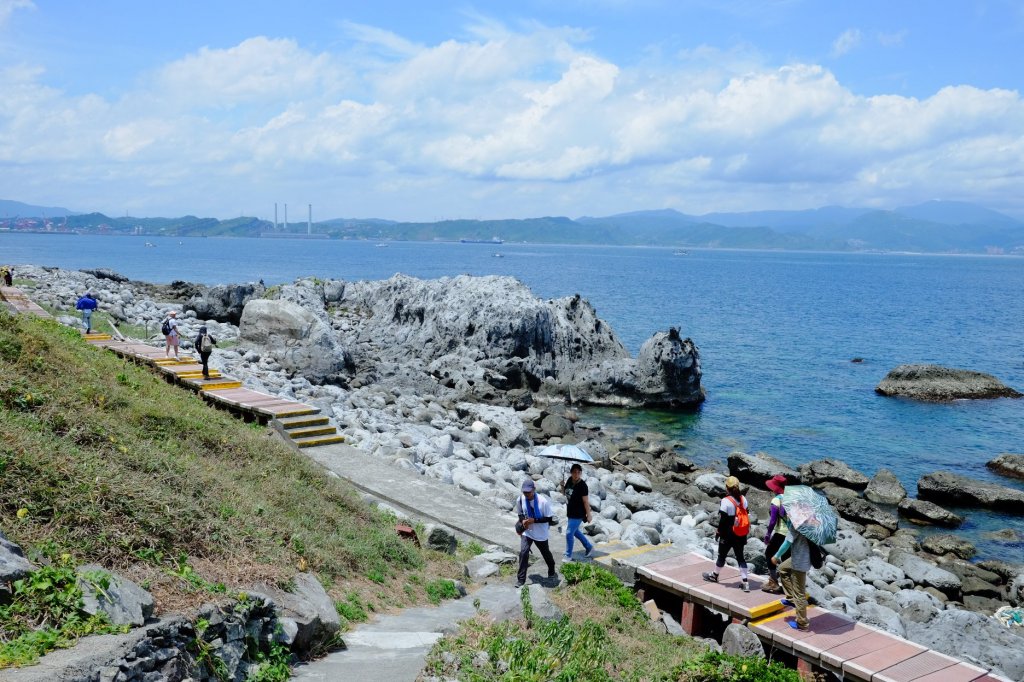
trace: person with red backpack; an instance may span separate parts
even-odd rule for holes
[[[744,549],[750,526],[747,500],[740,492],[740,481],[734,476],[729,476],[725,482],[727,495],[723,498],[720,507],[720,517],[715,536],[719,543],[715,571],[702,573],[703,580],[717,583],[721,569],[725,564],[727,555],[731,549],[735,554],[741,574],[743,592],[749,592],[748,567],[744,557]]]

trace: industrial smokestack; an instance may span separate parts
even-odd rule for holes
[[[276,232],[277,231],[279,226],[278,213],[278,205],[276,201],[275,203],[274,224],[274,231]]]
[[[287,232],[288,230],[288,218],[287,203],[285,203],[284,206],[284,231]]]
[[[307,231],[307,235],[312,235],[312,205],[308,203],[308,218]]]

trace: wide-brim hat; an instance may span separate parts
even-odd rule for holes
[[[786,477],[781,474],[774,476],[766,481],[765,484],[766,488],[771,491],[779,494],[784,493],[786,485]]]
[[[725,487],[728,489],[739,489],[740,485],[740,482],[738,478],[734,476],[730,476],[725,479]]]

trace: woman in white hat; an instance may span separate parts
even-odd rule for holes
[[[169,357],[170,351],[173,348],[175,360],[179,360],[179,340],[178,323],[176,317],[178,313],[174,309],[167,312],[167,317],[162,325],[161,329],[165,336],[165,357]]]

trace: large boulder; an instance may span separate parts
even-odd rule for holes
[[[1007,386],[991,375],[975,371],[949,368],[937,365],[915,364],[897,366],[879,383],[875,390],[879,395],[903,397],[934,402],[946,402],[961,399],[986,399],[1006,397],[1019,398],[1022,394]]]
[[[313,383],[328,383],[340,381],[353,366],[351,357],[337,340],[331,327],[311,311],[293,302],[262,299],[253,299],[245,305],[239,327],[240,338],[245,343],[260,347],[262,352],[272,357],[289,373],[303,376]]]
[[[891,532],[898,528],[898,518],[894,515],[885,511],[864,499],[853,497],[837,497],[831,500],[839,514],[846,518],[861,524],[874,524],[882,527]]]
[[[690,338],[682,339],[677,328],[670,328],[668,332],[658,332],[642,345],[635,364],[634,375],[635,396],[638,403],[646,407],[677,408],[691,407],[704,401],[704,393],[701,383],[701,369],[698,349]]]
[[[924,624],[906,620],[907,639],[954,657],[972,659],[987,667],[993,667],[1015,680],[1024,679],[1024,648],[1020,637],[991,617],[965,610],[952,609],[938,612]]]
[[[958,515],[930,502],[909,498],[905,498],[898,503],[898,514],[914,523],[924,525],[937,525],[952,528],[958,527],[963,524],[964,519]]]
[[[112,625],[142,626],[152,615],[155,603],[151,594],[126,578],[109,572],[97,565],[81,565],[76,569],[77,583],[83,594],[83,610],[90,614],[105,613]]]
[[[906,576],[922,587],[933,587],[954,600],[961,596],[962,584],[960,578],[952,573],[920,558],[912,553],[895,549],[889,553],[889,563],[903,571]]]
[[[1024,513],[1024,491],[996,484],[987,483],[949,472],[940,471],[921,477],[918,482],[918,498],[934,502],[981,506],[1016,513]]]
[[[300,573],[295,576],[293,591],[287,592],[274,586],[262,585],[253,591],[253,596],[266,596],[276,605],[278,613],[286,627],[295,627],[294,648],[301,653],[307,652],[313,647],[330,642],[340,629],[340,619],[333,601],[315,576],[309,573]]]
[[[878,470],[869,482],[863,496],[869,501],[878,504],[894,505],[899,503],[907,497],[906,489],[892,471],[886,468]]]
[[[841,460],[826,458],[805,463],[800,466],[799,471],[804,485],[817,485],[828,483],[856,490],[863,490],[868,486],[869,480],[865,475],[855,470]]]
[[[260,283],[250,283],[244,284],[217,285],[206,290],[200,294],[195,295],[182,306],[184,310],[193,310],[199,319],[230,323],[239,326],[246,303],[254,298],[258,298],[264,293],[265,287]]]
[[[1016,454],[1004,453],[986,463],[988,468],[1002,475],[1011,477],[1024,479],[1024,455]]]
[[[790,483],[798,483],[802,480],[799,473],[781,461],[763,452],[750,455],[735,450],[728,455],[728,461],[729,473],[744,482],[764,489],[765,481],[778,474],[785,474]]]

